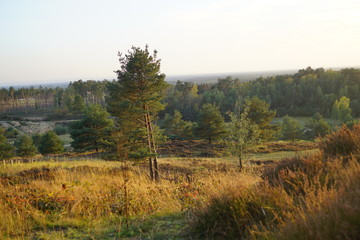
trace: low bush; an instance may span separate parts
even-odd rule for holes
[[[339,130],[328,135],[321,139],[319,146],[320,150],[324,153],[325,157],[329,157],[330,158],[342,156],[346,158],[353,154],[356,154],[360,152],[360,124],[356,124],[350,129],[344,124]]]
[[[273,226],[278,224],[287,212],[294,211],[294,206],[291,199],[282,188],[265,186],[255,189],[247,188],[229,188],[225,189],[211,199],[208,204],[199,209],[193,213],[192,222],[192,231],[201,239],[242,239],[248,236],[250,229],[268,227]]]

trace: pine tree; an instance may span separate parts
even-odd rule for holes
[[[182,120],[182,114],[177,110],[175,110],[173,115],[167,114],[165,114],[162,127],[165,131],[166,136],[167,136],[171,139],[181,139],[190,138],[192,135],[192,131],[193,123]]]
[[[122,135],[130,136],[136,132],[138,137],[143,138],[138,141],[144,140],[147,145],[147,155],[149,162],[150,175],[151,179],[159,180],[159,172],[157,160],[157,148],[154,133],[154,124],[153,122],[156,118],[158,112],[165,107],[159,102],[162,99],[164,90],[167,86],[165,79],[165,75],[160,73],[160,60],[157,59],[157,50],[151,56],[147,47],[143,50],[134,46],[124,57],[119,53],[121,69],[116,71],[118,80],[117,82],[109,85],[109,96],[107,99],[108,111],[118,119],[117,123],[119,131],[122,131]]]
[[[298,139],[299,139],[302,133],[302,128],[299,122],[295,120],[287,115],[281,120],[283,120],[282,127],[282,138],[285,140],[290,140],[294,142]]]
[[[17,155],[21,157],[32,157],[38,153],[37,149],[33,142],[32,138],[28,135],[22,135],[15,141],[14,146],[15,146]]]
[[[61,153],[64,151],[64,147],[63,144],[56,134],[52,131],[48,131],[43,135],[41,139],[41,143],[39,149],[40,153],[44,154]]]
[[[226,132],[224,119],[220,112],[219,108],[217,107],[213,104],[204,104],[199,112],[198,121],[197,120],[198,125],[195,131],[197,136],[207,139],[209,144],[211,144],[213,140],[218,139],[225,135]]]
[[[251,97],[253,98],[246,99],[245,102],[245,108],[248,108],[248,117],[251,121],[254,124],[258,125],[261,140],[267,141],[273,139],[279,130],[277,126],[272,124],[271,123],[275,116],[277,112],[269,109],[270,105],[263,100],[257,97]]]
[[[7,140],[5,136],[4,137],[4,132],[5,132],[3,128],[0,128],[0,160],[3,160],[12,158],[14,155],[14,148],[11,144],[7,143]]]
[[[73,140],[71,146],[75,149],[82,151],[93,150],[94,148],[97,152],[101,149],[108,147],[110,143],[109,141],[110,137],[110,129],[113,125],[113,121],[109,118],[109,114],[99,105],[91,105],[85,109],[85,115],[83,119],[75,122],[71,125],[71,129],[70,133]]]

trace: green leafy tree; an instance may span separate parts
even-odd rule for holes
[[[257,124],[253,123],[249,117],[249,106],[247,106],[243,112],[239,115],[234,114],[230,114],[230,118],[231,120],[228,124],[228,133],[225,138],[226,144],[233,156],[235,156],[238,158],[240,170],[243,166],[243,158],[244,152],[254,146],[259,142],[260,138],[260,133],[259,128]]]
[[[149,54],[148,46],[143,50],[134,46],[124,57],[119,53],[121,69],[116,71],[118,77],[118,81],[109,85],[109,96],[107,99],[108,112],[117,118],[117,128],[121,131],[123,136],[133,136],[136,132],[137,142],[143,141],[147,146],[147,152],[143,155],[148,157],[149,163],[150,175],[151,179],[159,180],[159,170],[157,160],[157,151],[156,138],[154,132],[154,121],[157,117],[158,112],[165,107],[160,101],[162,99],[165,88],[168,86],[165,80],[165,75],[160,72],[160,60],[157,59],[157,51],[154,51],[153,55]]]
[[[332,107],[331,117],[336,120],[338,120],[344,123],[348,121],[351,121],[352,119],[351,113],[352,111],[350,107],[350,99],[344,96],[337,100],[335,101]]]
[[[4,129],[0,128],[0,160],[3,160],[12,158],[14,155],[14,148],[11,144],[7,143],[6,137],[4,135]]]
[[[302,133],[302,127],[299,122],[292,118],[287,115],[281,120],[283,121],[282,126],[282,138],[285,140],[290,140],[294,142],[300,138]]]
[[[71,125],[71,129],[70,133],[73,140],[71,146],[75,149],[82,151],[86,151],[95,149],[97,152],[101,149],[107,148],[110,143],[110,130],[113,125],[113,121],[109,118],[109,114],[99,105],[91,105],[85,109],[85,115],[83,119],[75,122]]]
[[[38,152],[36,147],[33,142],[32,138],[28,135],[22,135],[15,141],[14,146],[15,146],[17,155],[21,157],[31,157],[35,156]]]
[[[199,113],[197,124],[198,124],[197,128],[195,130],[197,136],[207,139],[209,144],[211,144],[213,140],[218,139],[225,135],[226,131],[224,119],[220,112],[219,108],[216,105],[212,104],[204,104],[201,109]]]
[[[248,117],[252,123],[257,125],[259,129],[260,133],[260,139],[266,141],[273,139],[276,135],[279,129],[278,126],[271,124],[271,123],[274,118],[277,112],[269,109],[270,105],[263,100],[257,97],[251,97],[253,98],[246,99],[245,102],[245,108],[248,108]]]
[[[52,154],[61,153],[64,151],[64,147],[62,142],[56,134],[52,131],[47,131],[41,138],[41,142],[39,148],[40,153],[45,154]]]
[[[192,132],[193,124],[190,122],[182,120],[182,114],[177,110],[176,109],[173,115],[167,114],[165,116],[163,122],[162,127],[165,131],[166,136],[167,136],[171,139],[184,139],[191,138],[192,136]]]
[[[317,137],[322,137],[326,135],[331,132],[331,127],[329,123],[324,119],[320,113],[316,113],[305,125],[305,134],[308,139],[313,139]]]

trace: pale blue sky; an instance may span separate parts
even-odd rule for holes
[[[0,0],[0,85],[19,84],[29,84],[77,80],[115,78],[114,70],[119,69],[117,51],[126,52],[132,45],[143,47],[147,44],[153,49],[157,49],[162,60],[162,72],[168,75],[199,74],[275,70],[297,69],[309,66],[316,67],[343,67],[360,65],[360,0],[189,0],[134,0],[130,1],[112,0]]]

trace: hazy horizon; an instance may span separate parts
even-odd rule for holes
[[[275,71],[312,67],[337,68],[358,66],[360,61],[360,19],[357,15],[360,11],[360,2],[356,0],[304,0],[300,1],[276,0],[270,2],[265,0],[203,0],[195,1],[185,0],[178,2],[159,0],[150,1],[136,0],[130,2],[110,0],[99,1],[93,0],[69,1],[21,0],[0,2],[0,65],[0,85],[24,85],[93,79],[100,80],[104,78],[112,79],[116,77],[113,71],[119,69],[117,51],[125,53],[133,46],[144,48],[147,43],[151,51],[156,49],[161,60],[161,71],[169,76],[173,76]]]
[[[233,78],[238,78],[242,81],[249,81],[254,80],[260,77],[266,77],[278,75],[288,74],[292,74],[296,73],[299,69],[289,69],[285,70],[261,71],[238,72],[218,73],[191,74],[175,75],[166,75],[166,81],[174,85],[178,81],[182,81],[184,82],[189,81],[200,84],[203,83],[216,83],[219,78],[224,78],[229,76]],[[67,87],[69,83],[80,80],[85,81],[92,80],[97,81],[112,80],[116,80],[116,75],[112,78],[108,77],[98,78],[74,79],[66,79],[54,81],[30,83],[16,84],[10,84],[0,85],[0,88],[6,88],[13,87],[16,89],[23,87]],[[346,66],[348,67],[343,67],[323,68],[326,70],[332,69],[333,70],[338,70],[346,68],[360,68],[359,66]],[[304,69],[312,66],[308,66],[300,69]]]

